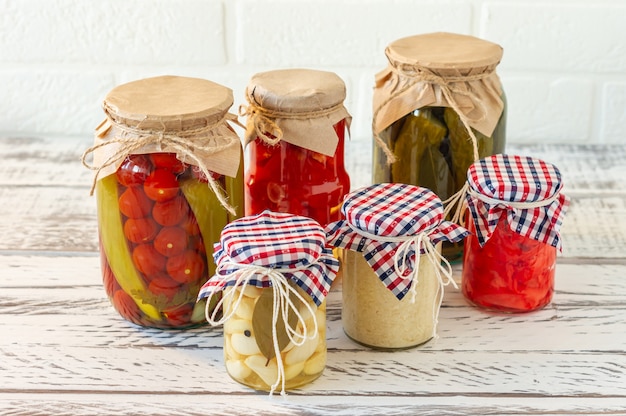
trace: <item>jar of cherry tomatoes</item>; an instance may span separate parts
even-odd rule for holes
[[[346,94],[345,83],[335,73],[306,69],[287,69],[260,73],[253,76],[246,90],[247,106],[243,114],[247,116],[247,125],[245,141],[249,154],[245,177],[246,215],[258,214],[266,209],[277,212],[287,212],[312,218],[323,225],[339,219],[339,209],[343,198],[350,188],[350,181],[344,166],[344,136],[351,119],[343,104]]]
[[[462,281],[463,294],[473,304],[486,309],[505,312],[526,312],[542,308],[550,302],[553,295],[557,250],[561,250],[561,238],[559,232],[569,201],[561,192],[562,188],[561,174],[556,166],[535,158],[509,155],[494,155],[474,163],[468,170],[466,201],[469,208],[467,219],[469,229],[472,233],[465,241]]]
[[[458,225],[444,220],[443,206],[440,199],[429,189],[411,185],[386,183],[373,185],[350,193],[343,204],[342,211],[346,219],[326,226],[329,246],[342,248],[342,320],[345,333],[356,342],[377,349],[403,349],[423,344],[435,335],[439,311],[443,298],[444,286],[451,283],[456,286],[452,278],[450,265],[440,254],[440,241],[457,241],[467,236],[467,231]]]
[[[333,257],[331,249],[326,247],[326,238],[323,228],[315,221],[309,218],[290,214],[265,211],[260,214],[239,219],[225,226],[214,254],[217,264],[217,273],[202,287],[199,299],[212,298],[217,294],[221,294],[217,309],[207,313],[207,320],[213,325],[224,324],[224,358],[228,374],[236,381],[257,390],[269,391],[270,395],[279,388],[282,395],[286,391],[306,384],[321,376],[326,364],[326,297],[339,268],[339,262]]]
[[[225,225],[243,214],[243,174],[239,168],[242,152],[240,141],[228,123],[237,117],[227,112],[233,101],[231,90],[207,80],[167,76],[139,80],[118,86],[108,93],[103,104],[106,120],[98,127],[94,146],[86,151],[83,160],[86,166],[96,171],[94,186],[97,198],[100,251],[104,286],[115,309],[128,321],[142,326],[164,328],[181,328],[204,323],[204,308],[195,302],[200,289],[215,269],[210,251]],[[86,157],[93,153],[93,163],[87,164]]]
[[[373,182],[396,182],[417,185],[431,189],[448,205],[446,212],[456,209],[455,202],[464,183],[467,170],[472,163],[480,158],[503,152],[505,147],[506,105],[504,92],[496,68],[502,57],[502,49],[499,45],[470,36],[450,33],[431,33],[399,39],[391,43],[385,50],[389,63],[387,68],[376,75],[373,99],[373,132],[375,140],[373,152]],[[462,242],[442,244],[444,255],[450,260],[460,259],[462,252]]]

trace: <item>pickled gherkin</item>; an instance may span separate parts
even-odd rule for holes
[[[435,116],[434,109],[429,108],[418,110],[406,117],[403,126],[396,139],[392,149],[398,159],[391,167],[391,174],[395,182],[415,184],[428,188],[444,198],[453,192],[453,185],[450,179],[450,167],[447,160],[447,147],[446,138],[448,131],[447,127]],[[416,161],[417,169],[407,169],[407,166],[411,166]]]
[[[461,189],[465,183],[468,168],[475,161],[472,140],[465,126],[458,115],[451,107],[425,107],[416,110],[402,117],[380,133],[379,137],[385,142],[396,158],[395,162],[389,165],[386,156],[381,148],[374,144],[373,157],[373,183],[403,183],[425,187],[432,190],[444,201]],[[477,140],[479,158],[504,152],[504,138],[507,113],[503,112],[492,135],[488,137],[474,129],[473,132]],[[443,253],[450,260],[457,260],[462,253],[462,242],[443,245]]]
[[[449,129],[450,153],[454,175],[454,181],[457,187],[461,187],[465,183],[467,171],[474,162],[474,149],[471,137],[465,126],[456,112],[450,108],[444,109],[444,120]],[[482,158],[494,154],[494,141],[493,137],[489,137],[473,129],[473,134],[476,136],[479,158]]]

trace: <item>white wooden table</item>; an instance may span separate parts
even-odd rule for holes
[[[120,415],[267,415],[317,415],[406,414],[438,415],[547,414],[626,414],[626,146],[600,147],[549,146],[509,146],[509,153],[531,154],[560,166],[572,204],[563,228],[564,252],[558,261],[554,302],[542,311],[521,315],[495,315],[471,308],[453,288],[447,290],[440,316],[439,337],[420,347],[402,352],[372,352],[348,340],[341,329],[341,293],[331,292],[328,307],[328,362],[324,374],[316,381],[283,397],[255,392],[232,381],[226,373],[222,359],[222,329],[206,327],[179,332],[139,328],[122,320],[110,305],[102,288],[98,257],[94,198],[87,196],[92,174],[80,166],[79,157],[92,139],[0,139],[0,415],[97,414]],[[346,150],[354,187],[369,183],[370,148],[356,141]]]

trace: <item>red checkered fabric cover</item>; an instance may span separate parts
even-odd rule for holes
[[[214,257],[217,267],[216,274],[200,289],[199,300],[236,283],[238,270],[247,266],[263,267],[268,271],[278,271],[309,294],[318,306],[323,302],[339,269],[339,261],[333,257],[331,249],[326,247],[326,236],[322,227],[315,221],[309,218],[283,213],[265,211],[260,214],[239,219],[232,222],[223,229],[220,241],[214,245]],[[270,280],[261,272],[257,272],[247,283],[259,287],[270,287]]]
[[[561,174],[557,167],[541,160],[530,157],[498,154],[478,161],[471,165],[467,174],[468,191],[466,199],[472,218],[476,227],[478,241],[482,246],[489,240],[501,216],[506,215],[510,229],[521,235],[561,249],[561,240],[559,232],[570,199],[561,193],[562,187]]]
[[[410,289],[412,272],[415,264],[415,250],[408,249],[395,265],[394,257],[403,242],[425,233],[433,244],[443,241],[459,241],[468,234],[467,230],[451,222],[444,221],[442,201],[433,192],[425,188],[410,185],[394,183],[384,183],[370,186],[347,195],[342,206],[342,213],[346,219],[329,224],[326,228],[328,243],[332,246],[362,252],[366,260],[385,285],[398,299],[402,299]],[[396,271],[398,267],[405,271],[400,277]]]

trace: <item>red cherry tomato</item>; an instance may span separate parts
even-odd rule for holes
[[[149,291],[156,295],[163,295],[167,297],[168,301],[172,300],[176,294],[180,292],[181,283],[175,281],[170,279],[167,275],[163,274],[153,278],[150,282],[148,288]]]
[[[196,236],[200,234],[200,229],[196,219],[194,215],[187,215],[184,219],[179,225],[181,227],[185,230],[188,235],[192,236]]]
[[[166,257],[162,255],[154,248],[152,244],[143,244],[134,248],[132,255],[133,261],[138,270],[148,276],[155,275],[161,273],[165,270],[166,261]]]
[[[124,160],[118,169],[116,175],[119,183],[125,186],[135,186],[142,185],[152,171],[152,164],[149,157],[146,155],[129,155]]]
[[[152,200],[160,202],[169,200],[177,196],[179,192],[179,185],[175,175],[169,170],[162,168],[160,168],[153,171],[149,176],[144,183],[144,190],[147,196]]]
[[[189,246],[199,254],[202,256],[206,257],[206,248],[203,240],[201,236],[196,236],[198,237],[193,237],[190,241],[190,242]]]
[[[134,243],[139,244],[151,242],[156,236],[159,230],[158,224],[152,218],[128,218],[124,225],[124,234],[128,240]]]
[[[189,240],[188,236],[184,229],[179,227],[164,227],[159,232],[154,241],[154,247],[159,253],[167,257],[175,256],[183,253],[187,248]]]
[[[187,324],[191,321],[191,317],[193,312],[193,306],[190,304],[186,304],[175,308],[177,309],[169,310],[164,312],[168,320],[171,325],[182,325]]]
[[[119,196],[119,209],[127,218],[140,218],[145,217],[151,213],[153,203],[146,195],[141,188],[135,187],[129,187]]]
[[[166,267],[168,275],[173,279],[181,283],[191,283],[200,280],[203,276],[206,267],[203,258],[194,250],[188,250],[181,254],[168,258]]]
[[[190,212],[189,206],[186,200],[181,194],[172,199],[162,202],[156,202],[152,210],[152,215],[155,221],[161,225],[166,226],[174,226],[184,221]]]
[[[150,157],[155,167],[160,168],[166,169],[175,174],[181,174],[186,170],[187,166],[185,163],[181,161],[177,158],[175,153],[152,153]]]

